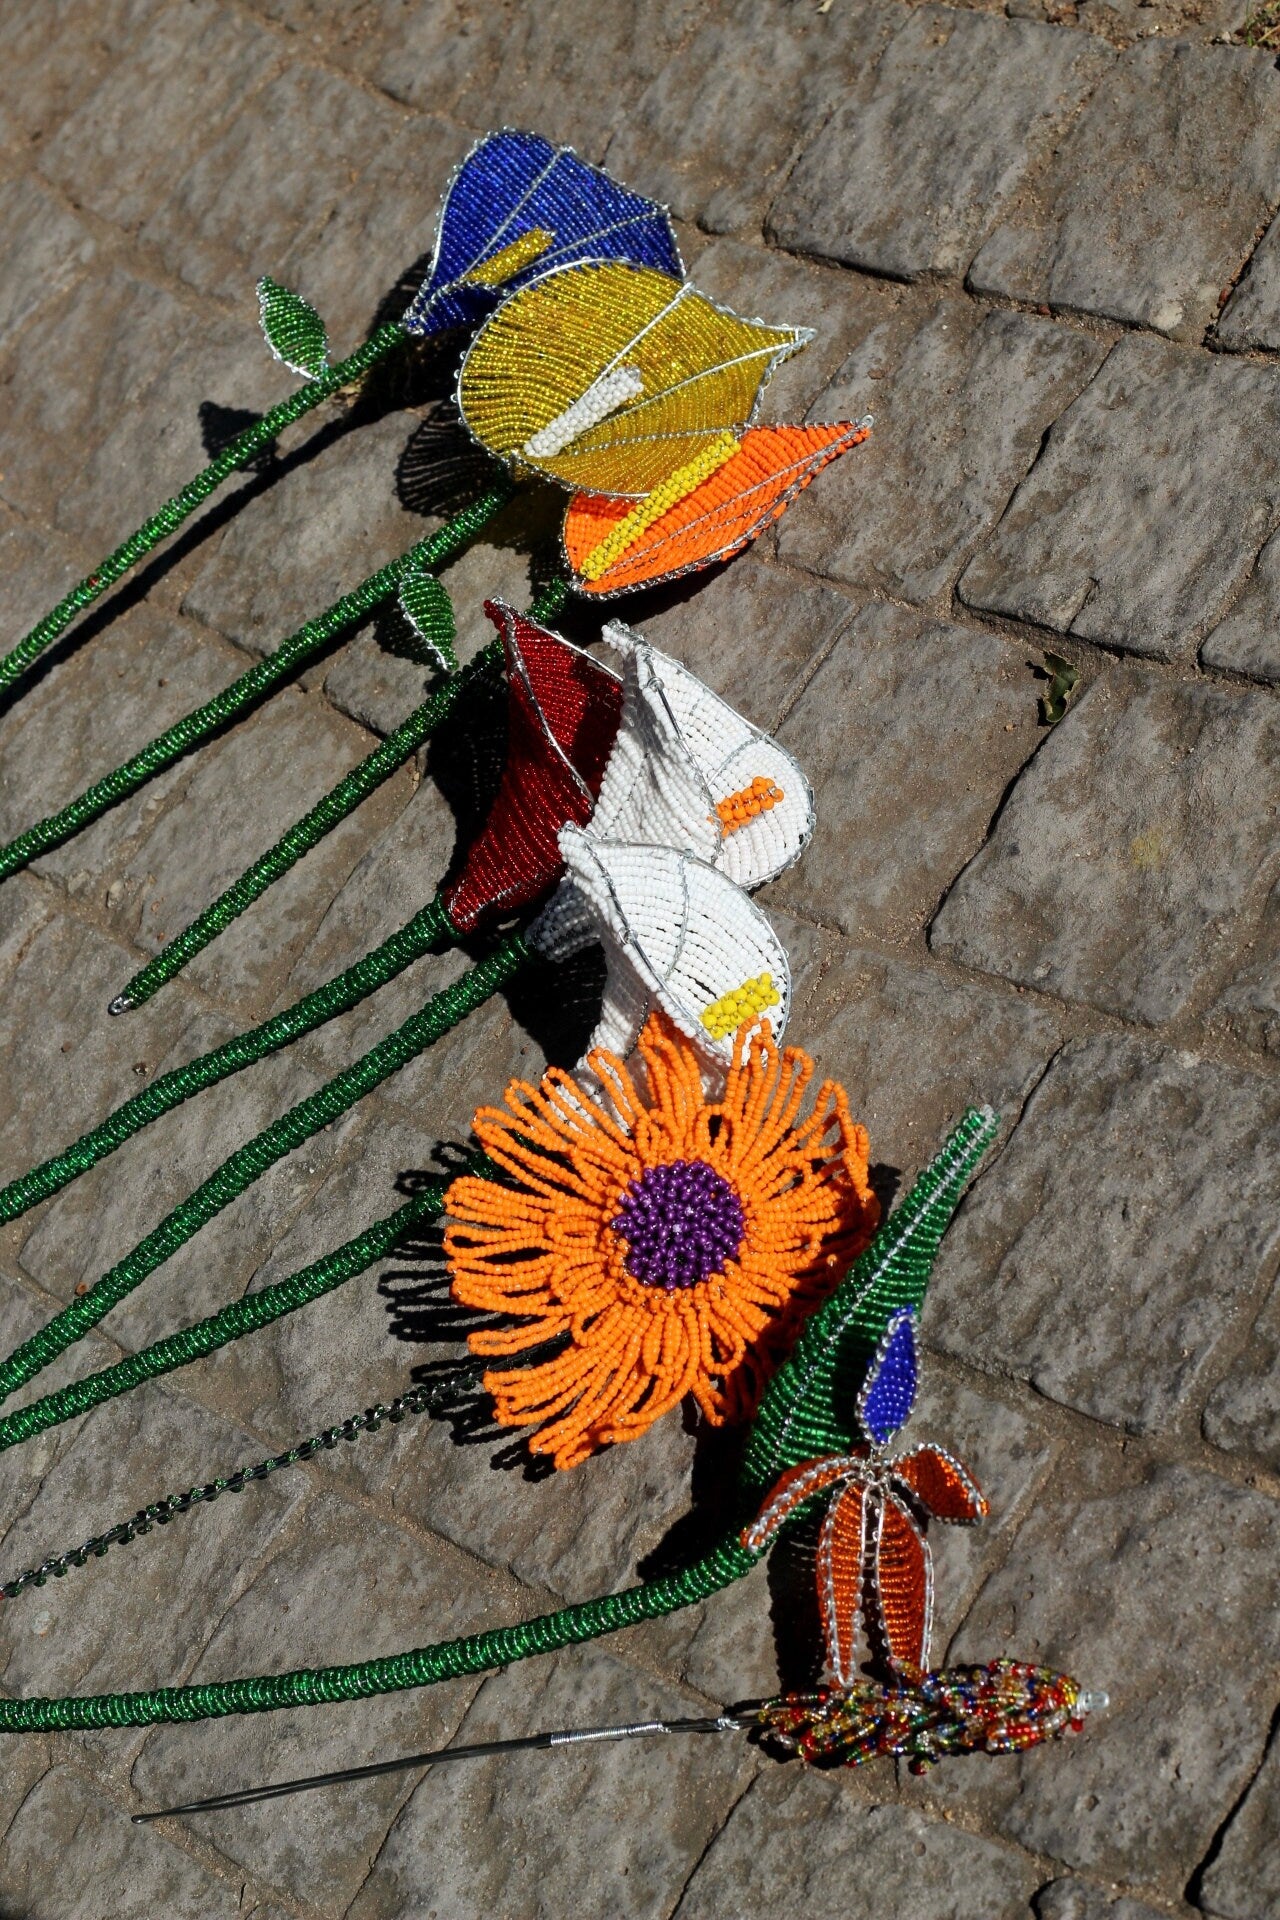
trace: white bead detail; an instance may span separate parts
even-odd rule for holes
[[[522,449],[525,456],[535,462],[558,456],[580,436],[645,391],[643,378],[633,366],[619,366],[606,371],[572,404],[529,438]]]

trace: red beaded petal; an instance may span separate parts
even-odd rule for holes
[[[785,1472],[775,1485],[756,1519],[740,1536],[742,1544],[751,1552],[760,1552],[802,1504],[857,1470],[859,1462],[856,1456],[837,1455],[805,1462]]]
[[[507,748],[503,775],[485,826],[469,851],[462,870],[446,892],[444,904],[455,926],[469,932],[485,915],[515,911],[542,896],[563,870],[557,836],[567,822],[585,826],[590,817],[621,718],[621,684],[615,675],[558,636],[498,602],[486,602],[485,610],[503,636],[509,691]]]

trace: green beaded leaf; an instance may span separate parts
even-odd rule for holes
[[[455,647],[456,625],[450,596],[435,575],[419,565],[411,568],[402,575],[399,592],[399,605],[404,616],[431,658],[449,671],[456,671],[458,663]]]
[[[315,309],[300,295],[264,276],[257,287],[262,330],[268,345],[275,357],[299,375],[315,379],[326,371],[328,364],[328,345],[325,327]]]
[[[861,1439],[856,1402],[868,1368],[891,1317],[905,1306],[920,1310],[941,1239],[974,1169],[996,1135],[999,1117],[988,1108],[970,1110],[837,1288],[809,1322],[794,1351],[772,1379],[757,1412],[743,1460],[743,1491],[757,1502],[786,1469],[825,1454],[846,1452]]]
[[[1079,682],[1079,671],[1070,661],[1052,651],[1046,651],[1043,656],[1045,676],[1049,682],[1047,690],[1041,697],[1042,718],[1045,725],[1056,725],[1063,717]]]

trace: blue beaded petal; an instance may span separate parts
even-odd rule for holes
[[[869,1439],[878,1446],[887,1443],[904,1425],[914,1405],[918,1383],[915,1312],[910,1307],[899,1310],[889,1321],[867,1375],[858,1404],[859,1420]]]
[[[510,292],[553,268],[584,259],[625,260],[653,267],[682,280],[684,271],[666,209],[622,187],[606,173],[532,133],[503,130],[482,139],[457,169],[445,196],[432,270],[404,316],[403,325],[424,338],[458,327],[472,328]],[[498,287],[463,283],[466,274],[534,228],[546,229],[555,237],[546,251]]]

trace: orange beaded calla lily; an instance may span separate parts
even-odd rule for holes
[[[501,1107],[476,1114],[475,1136],[505,1178],[460,1177],[448,1190],[445,1246],[455,1300],[515,1319],[468,1336],[474,1354],[510,1357],[554,1341],[557,1350],[533,1364],[491,1369],[484,1381],[502,1425],[536,1427],[529,1447],[568,1468],[609,1443],[634,1439],[689,1393],[712,1424],[745,1418],[813,1307],[833,1289],[876,1230],[880,1209],[868,1181],[867,1130],[851,1121],[844,1089],[825,1081],[802,1118],[814,1064],[800,1048],[778,1049],[767,1026],[740,1034],[721,1097],[705,1099],[699,1055],[664,1014],[654,1013],[637,1042],[642,1085],[615,1055],[599,1049],[587,1058],[607,1097],[597,1102],[566,1072],[553,1068],[538,1086],[513,1081]]]

